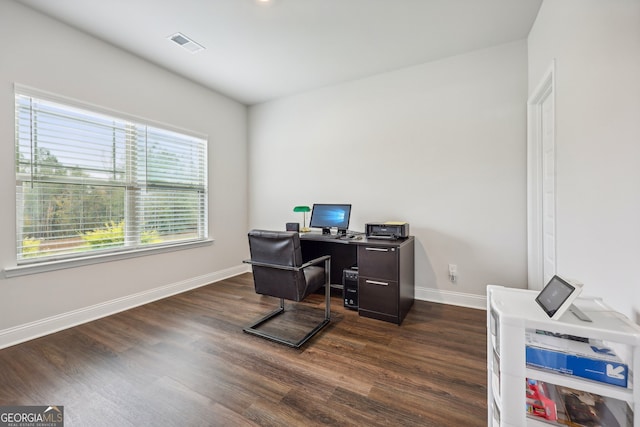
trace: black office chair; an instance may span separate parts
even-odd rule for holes
[[[256,293],[280,298],[280,307],[251,325],[242,330],[247,333],[266,338],[296,348],[300,347],[330,322],[330,255],[322,256],[311,261],[303,263],[299,235],[295,232],[253,230],[248,233],[251,259],[243,261],[252,265]],[[318,324],[300,340],[293,341],[259,330],[259,326],[285,311],[284,304],[285,299],[299,302],[320,288],[325,285],[325,315],[323,321]]]

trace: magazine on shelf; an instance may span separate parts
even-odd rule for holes
[[[546,331],[536,330],[527,330],[525,338],[526,342],[526,362],[528,366],[549,370],[627,388],[628,380],[628,366],[615,354],[614,350],[601,341],[574,336],[554,334]]]
[[[600,395],[533,379],[526,378],[526,409],[528,417],[540,420],[553,425],[564,425],[578,427],[633,427],[633,411],[627,402],[613,398]]]

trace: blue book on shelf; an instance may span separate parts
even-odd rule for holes
[[[619,359],[612,349],[600,342],[585,342],[528,332],[526,338],[527,342],[526,351],[526,363],[531,367],[540,368],[623,387],[627,387],[628,375],[628,366]]]

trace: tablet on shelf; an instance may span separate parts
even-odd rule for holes
[[[568,310],[577,296],[582,292],[582,283],[570,283],[566,280],[554,274],[552,278],[537,296],[536,301],[538,304],[551,319],[556,320],[561,317],[564,312]]]

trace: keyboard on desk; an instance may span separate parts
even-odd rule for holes
[[[342,234],[332,234],[310,233],[300,233],[300,239],[321,240],[334,240],[339,239],[343,240],[362,239],[364,233],[358,232],[353,232],[349,231],[346,235]]]
[[[329,240],[338,239],[342,236],[341,235],[335,234],[330,234],[310,233],[301,233],[300,236],[301,239],[307,239],[320,240],[325,239]]]

